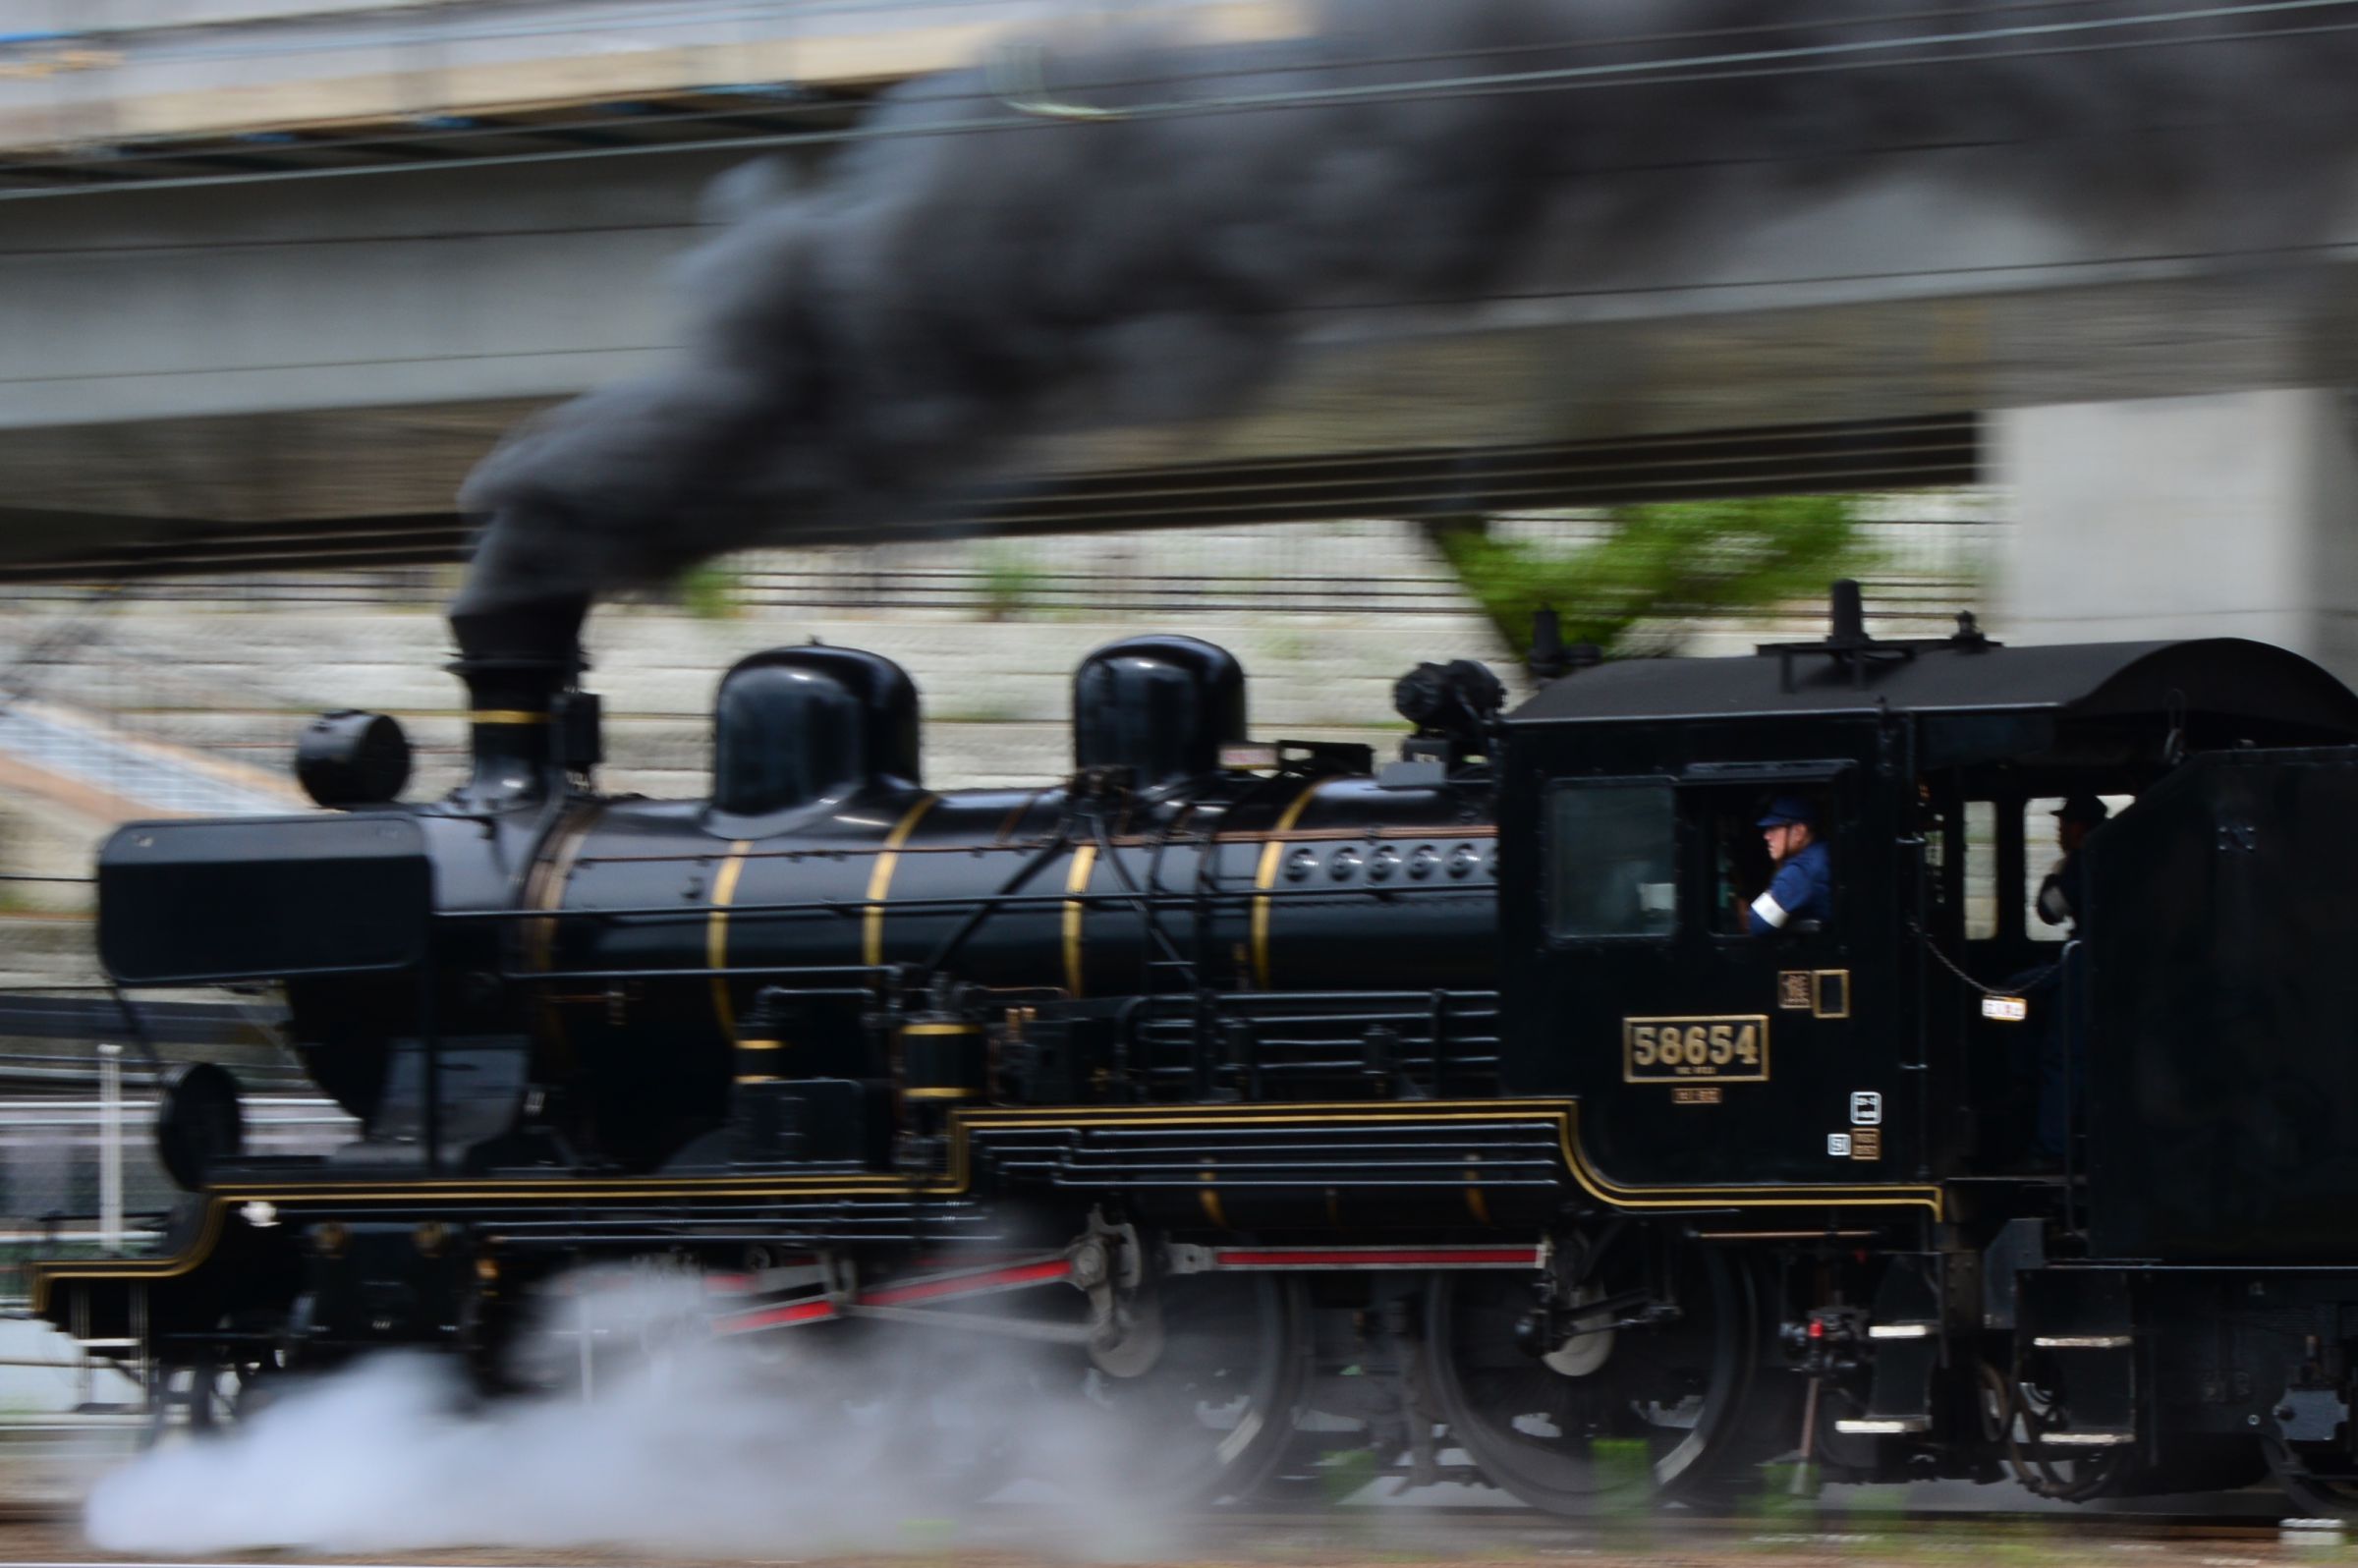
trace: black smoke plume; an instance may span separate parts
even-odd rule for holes
[[[1358,306],[1463,302],[1531,281],[1628,283],[1671,251],[1725,245],[1740,221],[1901,174],[1967,200],[1995,201],[2088,237],[2255,251],[2297,245],[2334,207],[2358,134],[2358,5],[2351,0],[1337,0],[1304,40],[1213,50],[1138,41],[1039,45],[1027,66],[921,80],[890,93],[824,172],[801,188],[757,193],[751,209],[687,263],[688,347],[668,372],[591,393],[527,425],[477,470],[461,504],[493,520],[460,605],[472,610],[657,582],[715,551],[892,521],[956,520],[1046,435],[1085,424],[1219,416],[1250,407],[1310,322]]]

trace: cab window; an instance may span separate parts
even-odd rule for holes
[[[1550,933],[1561,938],[1668,935],[1676,926],[1676,812],[1672,788],[1666,781],[1646,781],[1558,784],[1547,799],[1549,858],[1548,906]]]
[[[1827,791],[1821,789],[1787,789],[1771,796],[1755,787],[1720,786],[1696,791],[1696,810],[1706,828],[1712,868],[1711,928],[1721,935],[1744,936],[1751,933],[1750,913],[1754,902],[1770,887],[1777,870],[1762,821],[1780,804],[1801,803],[1814,822],[1813,833],[1819,843],[1828,843],[1825,827],[1832,802]]]
[[[1969,942],[1994,939],[2000,933],[1999,907],[2001,895],[1999,883],[1995,804],[1984,799],[1964,803],[1964,936]]]

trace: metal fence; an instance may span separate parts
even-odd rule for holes
[[[1415,524],[1373,520],[1207,529],[751,551],[726,559],[670,591],[690,612],[841,611],[1002,618],[1123,615],[1469,614],[1477,606]],[[1981,491],[1865,499],[1859,532],[1872,611],[1898,617],[1975,597],[2004,532]],[[369,606],[435,610],[458,584],[456,568],[421,568],[165,578],[140,584],[126,598],[236,608]],[[1567,552],[1598,542],[1612,525],[1602,511],[1501,515],[1493,525],[1517,539]],[[89,588],[68,584],[21,584],[0,590],[0,610],[59,608],[90,597]],[[1746,619],[1799,617],[1815,610],[1771,606]]]

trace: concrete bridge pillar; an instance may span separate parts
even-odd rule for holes
[[[1991,415],[1987,428],[1991,476],[2009,490],[2018,523],[1996,586],[1994,623],[2006,640],[2021,644],[2233,635],[2278,644],[2314,659],[2358,686],[2358,405],[2343,391],[2294,388],[2207,396],[2038,407]]]

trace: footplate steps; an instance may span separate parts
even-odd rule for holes
[[[1903,1435],[1931,1430],[1934,1376],[1942,1357],[1940,1293],[1933,1271],[1938,1266],[1933,1259],[1896,1260],[1879,1287],[1866,1336],[1873,1349],[1873,1374],[1868,1407],[1861,1417],[1836,1421],[1836,1431],[1855,1435]]]
[[[2105,1270],[2040,1270],[2023,1274],[2020,1285],[2021,1323],[2031,1355],[2043,1363],[2042,1381],[2052,1386],[2059,1398],[2051,1420],[2043,1422],[2036,1435],[2042,1448],[2068,1451],[2126,1447],[2137,1442],[2140,1406],[2133,1299],[2125,1275]]]

